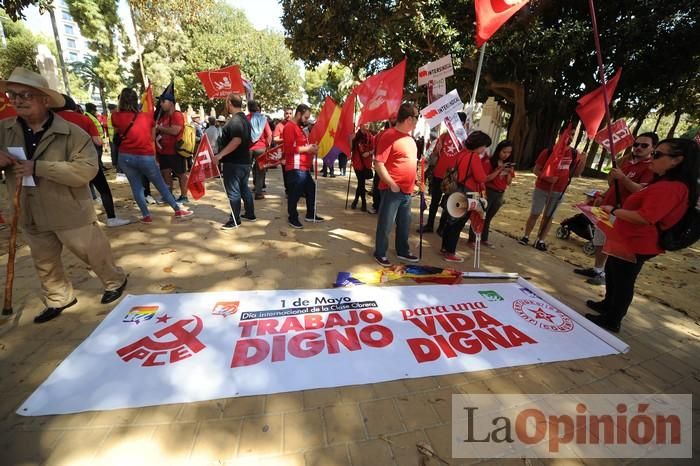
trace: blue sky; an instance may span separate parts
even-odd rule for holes
[[[280,18],[282,14],[282,7],[277,0],[227,0],[227,3],[245,12],[249,20],[256,29],[263,29],[268,28],[278,32],[283,32],[283,28],[281,24]]]

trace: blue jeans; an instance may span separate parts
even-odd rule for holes
[[[299,221],[298,215],[297,204],[302,194],[305,194],[307,212],[305,217],[311,219],[315,218],[315,190],[316,186],[310,171],[294,170],[285,171],[285,176],[289,192],[288,195],[288,221]]]
[[[411,218],[411,195],[400,192],[395,193],[388,189],[381,191],[381,202],[379,207],[376,234],[376,242],[374,255],[378,257],[385,257],[387,252],[391,227],[396,223],[395,244],[395,248],[398,255],[404,256],[410,254],[410,249],[408,241]]]
[[[243,164],[223,163],[223,179],[227,196],[229,200],[231,209],[235,218],[236,223],[240,225],[241,215],[241,199],[243,202],[246,216],[251,217],[255,217],[253,195],[248,185],[248,181],[251,169],[251,165]]]
[[[153,184],[158,190],[166,203],[168,204],[176,211],[180,209],[174,197],[167,186],[156,163],[155,156],[147,155],[136,155],[125,153],[119,153],[118,158],[118,166],[128,179],[134,199],[144,217],[150,215],[144,192],[144,177]]]

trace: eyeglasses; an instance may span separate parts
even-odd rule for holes
[[[6,91],[6,95],[9,100],[13,100],[20,99],[26,101],[32,100],[32,99],[43,94],[35,93],[28,91],[20,92],[16,92],[8,90]]]
[[[652,152],[652,155],[654,159],[658,159],[665,156],[672,157],[674,156],[674,154],[661,152],[657,150],[656,150]]]
[[[637,142],[633,143],[633,145],[634,148],[640,147],[643,149],[645,149],[649,147],[651,145],[648,143],[640,143]]]

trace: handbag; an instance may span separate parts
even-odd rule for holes
[[[138,115],[136,112],[133,118],[125,130],[123,136],[115,132],[112,142],[113,142],[115,152],[119,153],[119,147],[123,141],[126,137],[129,131],[133,125]]]

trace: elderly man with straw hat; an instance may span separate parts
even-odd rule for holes
[[[16,109],[17,117],[0,121],[0,167],[6,171],[9,191],[14,192],[16,184],[26,176],[33,177],[35,185],[22,187],[19,217],[19,226],[28,244],[42,287],[46,308],[33,320],[37,323],[46,322],[56,317],[65,309],[77,303],[72,285],[65,273],[60,255],[64,247],[88,264],[104,284],[105,291],[100,302],[104,304],[115,301],[122,295],[127,282],[126,273],[115,264],[109,242],[98,225],[88,185],[97,173],[97,161],[95,148],[89,135],[77,126],[64,120],[49,109],[65,105],[61,94],[49,88],[42,75],[17,67],[7,80],[0,80],[0,86]],[[27,160],[22,162],[8,154],[23,149]]]

